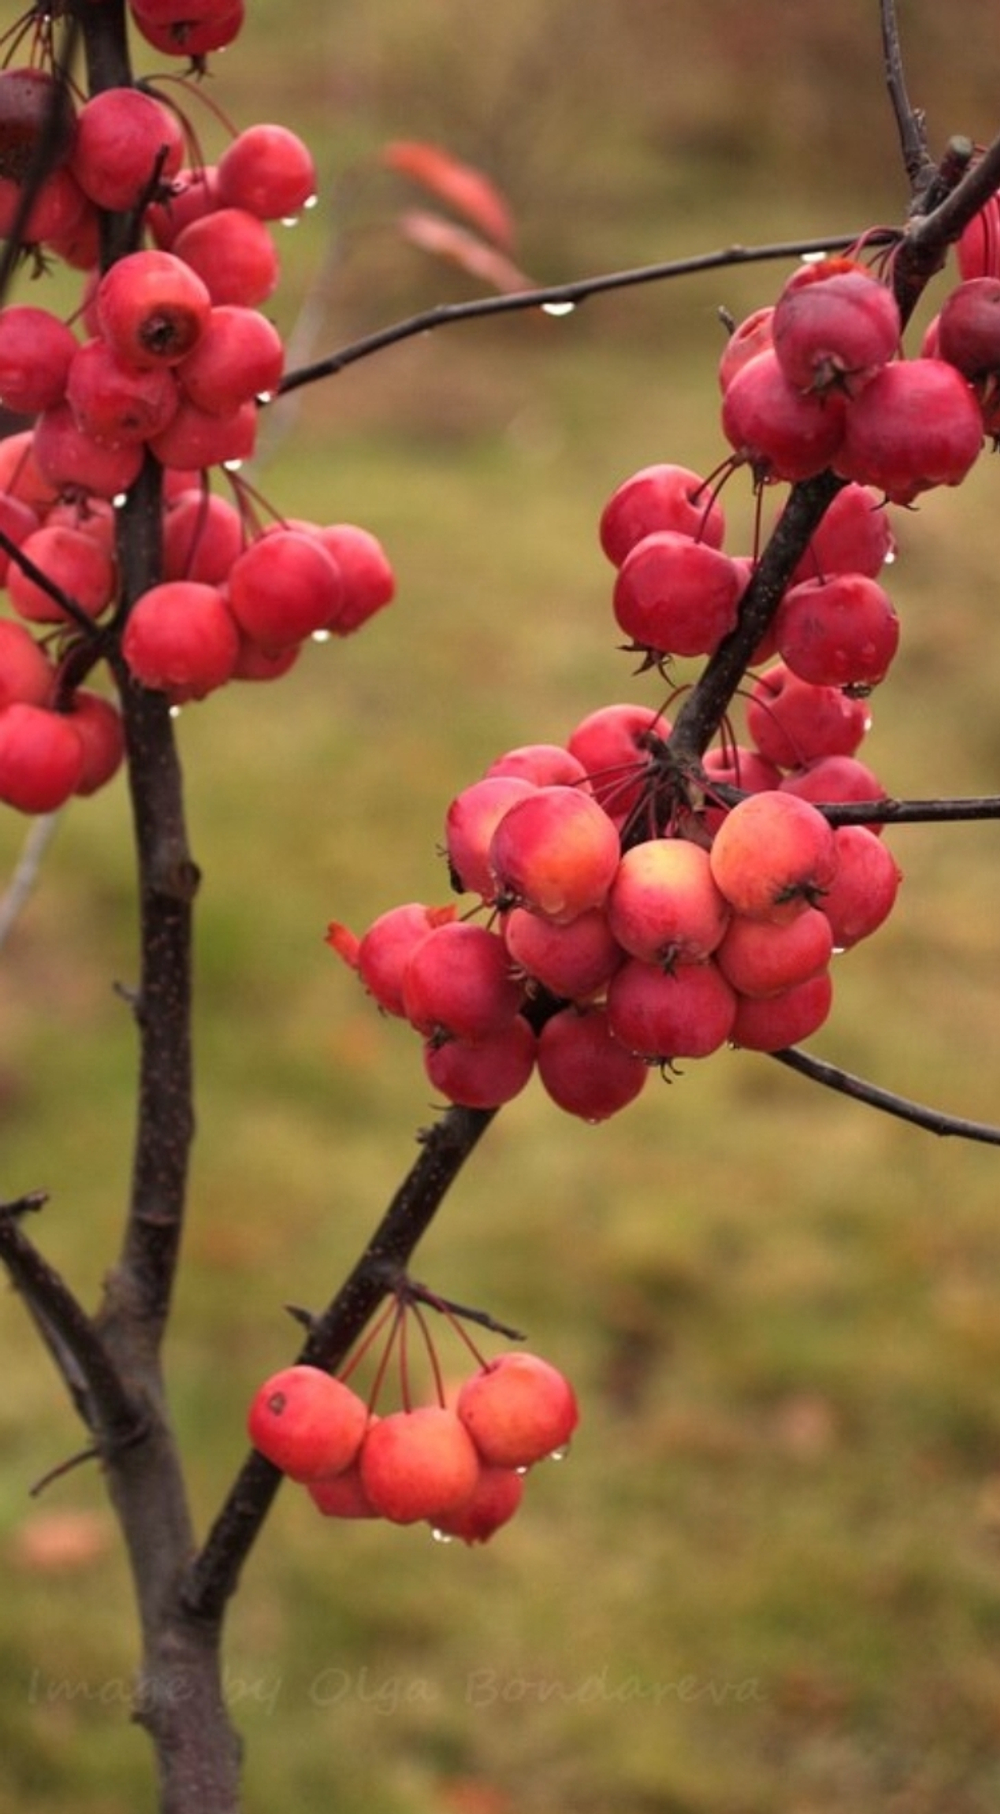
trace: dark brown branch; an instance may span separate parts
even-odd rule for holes
[[[845,482],[829,471],[794,486],[742,600],[737,626],[715,651],[676,716],[669,744],[673,760],[683,763],[700,757],[718,730],[757,648],[774,615],[793,571],[833,498]]]
[[[344,1360],[378,1306],[392,1290],[458,1174],[494,1118],[496,1111],[451,1108],[421,1138],[421,1150],[352,1272],[324,1312],[313,1320],[298,1361],[334,1369]],[[241,1569],[262,1526],[283,1478],[277,1469],[255,1451],[251,1451],[186,1578],[182,1600],[193,1617],[218,1619],[236,1588]]]
[[[868,801],[834,802],[810,802],[832,825],[848,825],[982,822],[1000,819],[1000,796],[974,796],[968,797],[917,799],[888,798]],[[745,790],[712,781],[709,789],[713,801],[729,806],[747,797]]]
[[[858,242],[859,234],[838,235],[817,239],[777,242],[756,246],[733,246],[705,254],[583,278],[561,284],[432,307],[359,339],[320,360],[286,373],[275,394],[277,398],[305,385],[336,374],[352,364],[395,344],[444,326],[518,312],[572,308],[594,296],[707,271],[734,267],[756,262],[779,261],[848,248]],[[893,245],[901,236],[894,230],[884,229],[867,236],[867,245]]]
[[[0,1206],[0,1260],[32,1316],[82,1417],[106,1453],[137,1438],[145,1425],[142,1412],[92,1321],[59,1275],[26,1236],[19,1220],[25,1208],[34,1206],[34,1199]]]
[[[169,1308],[182,1231],[190,1150],[194,1130],[191,1031],[191,983],[192,905],[199,877],[187,841],[181,772],[167,696],[135,685],[119,656],[113,659],[122,703],[139,880],[141,971],[134,1009],[140,1037],[139,1103],[129,1213],[120,1260],[108,1283],[104,1313],[109,1322],[123,1317],[146,1349],[158,1344]],[[160,572],[161,474],[150,459],[119,514],[119,557],[123,587],[122,615]]]
[[[935,167],[928,149],[924,112],[912,106],[908,93],[903,64],[895,0],[880,0],[883,55],[887,88],[897,124],[904,164],[914,197],[919,197],[933,175]]]
[[[866,1081],[825,1061],[816,1058],[796,1048],[786,1048],[769,1056],[810,1080],[942,1137],[954,1137],[1000,1147],[1000,1127],[947,1114],[903,1097]]]

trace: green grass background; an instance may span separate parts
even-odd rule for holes
[[[247,1746],[247,1814],[553,1814],[988,1814],[1000,1796],[1000,1159],[990,1149],[943,1141],[819,1091],[762,1058],[727,1053],[658,1085],[616,1122],[594,1130],[559,1115],[534,1086],[499,1118],[420,1252],[416,1271],[437,1289],[513,1323],[575,1378],[584,1414],[569,1460],[536,1471],[521,1516],[484,1551],[435,1544],[425,1531],[326,1523],[291,1489],[280,1496],[230,1619],[227,1689]],[[772,297],[780,266],[594,300],[572,317],[462,326],[406,343],[309,392],[275,424],[257,481],[280,510],[365,523],[383,537],[398,569],[399,601],[354,641],[311,651],[279,687],[233,689],[182,715],[192,840],[205,875],[197,927],[199,1120],[189,1230],[167,1358],[199,1528],[205,1528],[243,1455],[246,1400],[297,1341],[282,1304],[320,1302],[337,1286],[407,1165],[430,1107],[414,1038],[376,1015],[322,943],[331,916],[359,927],[397,899],[447,897],[439,846],[447,800],[505,746],[560,738],[595,705],[657,694],[617,650],[596,517],[618,480],[655,458],[709,468],[723,455],[714,376],[720,303],[738,314]],[[310,137],[326,176],[321,207],[281,242],[286,276],[274,313],[291,330],[320,261],[331,265],[311,349],[317,354],[471,284],[402,246],[392,226],[405,192],[373,163],[386,137],[428,136],[495,172],[516,207],[522,264],[542,282],[712,247],[896,221],[906,204],[871,6],[550,0],[485,9],[457,0],[320,4],[292,20],[284,0],[251,0],[245,36],[218,62],[209,93],[239,123],[280,118]],[[136,1645],[128,1583],[97,1474],[80,1468],[32,1502],[28,1486],[80,1444],[80,1430],[11,1295],[0,1318],[0,1814],[128,1814],[154,1806],[149,1757],[125,1705]],[[36,893],[0,959],[2,1189],[52,1192],[36,1234],[88,1303],[112,1260],[128,1177],[134,1037],[115,985],[135,972],[126,794],[120,784],[64,816]],[[973,1117],[997,1118],[1000,838],[988,825],[899,829],[892,840],[906,879],[892,923],[838,965],[835,1012],[812,1049],[906,1094]],[[898,795],[997,790],[996,463],[986,455],[960,494],[929,497],[902,521],[892,583],[905,634],[864,754]],[[936,150],[953,129],[986,139],[995,128],[993,8],[903,8],[913,96],[927,107]],[[738,478],[726,492],[733,548],[749,545],[751,502]],[[81,1554],[46,1563],[39,1542],[64,1514]],[[0,847],[9,871],[26,828],[8,816]],[[192,99],[209,154],[219,129]]]

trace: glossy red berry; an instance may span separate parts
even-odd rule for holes
[[[250,1404],[247,1421],[248,1435],[255,1448],[291,1478],[301,1482],[317,1480],[347,1468],[357,1456],[368,1427],[368,1407],[348,1385],[318,1367],[297,1364],[276,1372],[261,1385]]]
[[[258,123],[242,131],[224,151],[217,165],[217,190],[220,206],[244,209],[266,221],[274,221],[295,216],[316,194],[316,168],[311,152],[299,136],[281,124]]]
[[[134,677],[146,687],[166,692],[176,700],[200,698],[231,679],[239,651],[239,632],[222,593],[218,588],[191,581],[167,581],[143,593],[133,606],[123,633],[122,652]]]
[[[456,1402],[456,1413],[483,1460],[494,1467],[528,1467],[567,1445],[580,1420],[575,1394],[567,1378],[547,1361],[527,1351],[517,1350],[500,1355],[462,1383]]]

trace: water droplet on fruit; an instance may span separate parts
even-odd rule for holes
[[[127,493],[122,492],[114,495],[111,501],[114,509],[122,509],[127,500]]]
[[[567,316],[574,312],[577,305],[572,301],[553,301],[541,304],[542,312],[556,318]]]
[[[261,406],[265,406],[273,401],[274,393],[271,391],[263,391],[255,395],[255,402]]]
[[[898,557],[896,549],[892,549],[884,556],[884,565],[891,565],[895,563]]]
[[[325,643],[332,640],[332,632],[327,629],[320,629],[312,633],[310,640],[315,643]]]
[[[448,1534],[437,1528],[432,1528],[432,1537],[435,1542],[442,1544],[450,1544],[454,1539]]]
[[[290,229],[296,227],[299,222],[299,215],[292,215],[294,216],[282,217],[280,223],[283,228]]]
[[[570,1445],[567,1443],[551,1451],[548,1457],[549,1460],[558,1462],[564,1460],[568,1455]]]
[[[232,473],[235,473],[240,471],[244,463],[242,459],[235,459],[233,460],[225,461],[221,463],[224,471]]]

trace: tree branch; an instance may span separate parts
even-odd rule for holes
[[[817,1083],[942,1137],[951,1136],[1000,1147],[1000,1127],[947,1114],[898,1095],[795,1048],[787,1048],[768,1055],[780,1063]]]
[[[432,307],[351,343],[320,360],[286,373],[275,393],[276,399],[304,385],[335,375],[348,366],[383,349],[444,326],[529,310],[567,311],[594,296],[707,271],[753,263],[805,257],[856,245],[861,235],[851,234],[750,246],[737,245],[700,255],[588,277],[561,284]],[[866,244],[891,246],[902,237],[895,229],[878,229],[866,237]]]
[[[137,1440],[145,1428],[145,1419],[94,1324],[60,1276],[42,1256],[23,1231],[20,1220],[25,1211],[42,1207],[43,1194],[0,1205],[0,1259],[32,1316],[70,1392],[79,1413],[97,1439],[103,1453]]]
[[[904,72],[895,0],[880,0],[881,29],[886,83],[896,120],[904,163],[914,197],[918,197],[929,182],[935,170],[934,162],[929,153],[923,111],[914,108],[909,99]]]
[[[390,1293],[455,1180],[497,1112],[451,1107],[421,1138],[421,1151],[351,1273],[324,1312],[313,1321],[297,1362],[335,1369],[343,1361],[382,1300]],[[191,1562],[182,1591],[183,1604],[193,1617],[219,1619],[237,1585],[241,1569],[262,1526],[283,1478],[278,1469],[253,1450],[242,1468],[197,1557]]]

